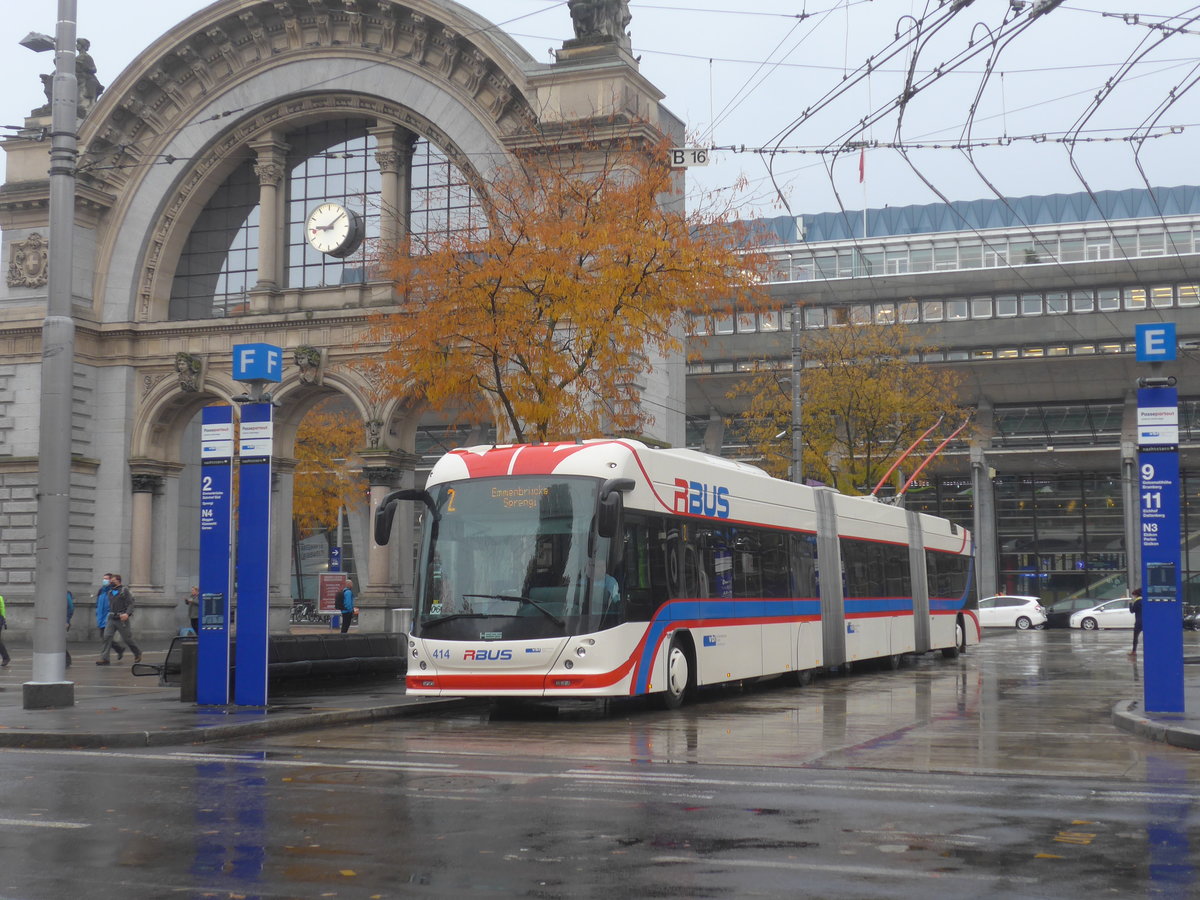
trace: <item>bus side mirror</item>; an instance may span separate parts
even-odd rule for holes
[[[598,510],[597,531],[601,538],[612,538],[621,533],[623,514],[623,493],[634,489],[635,483],[633,479],[621,478],[607,480],[601,487],[598,500]]]
[[[374,524],[374,542],[381,546],[388,545],[393,517],[393,508],[398,501],[402,500],[421,501],[429,508],[437,519],[438,514],[431,495],[426,490],[412,489],[403,489],[393,492],[384,497],[376,510]]]

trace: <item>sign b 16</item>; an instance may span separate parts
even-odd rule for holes
[[[674,168],[696,166],[707,166],[709,162],[709,152],[707,148],[695,147],[685,147],[681,148],[673,148],[669,151],[670,155],[670,166]]]

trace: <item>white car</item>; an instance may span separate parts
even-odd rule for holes
[[[1027,630],[1031,628],[1041,629],[1047,621],[1046,613],[1039,597],[1016,595],[997,595],[980,600],[978,606],[979,621],[982,627],[1014,627],[1020,630]]]
[[[1124,597],[1107,601],[1088,609],[1071,614],[1070,628],[1080,628],[1084,630],[1095,630],[1103,628],[1116,629],[1132,629],[1134,625],[1134,613],[1128,608],[1132,598]]]

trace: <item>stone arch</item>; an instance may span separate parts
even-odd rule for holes
[[[193,214],[198,187],[209,185],[236,149],[290,115],[353,113],[383,121],[434,129],[440,149],[474,161],[481,178],[504,153],[505,140],[537,122],[526,94],[527,74],[538,66],[509,39],[497,34],[484,20],[450,0],[376,0],[369,11],[361,0],[314,0],[304,3],[227,0],[197,14],[141,55],[104,95],[83,125],[81,177],[115,198],[98,243],[98,255],[113,262],[97,275],[96,299],[100,319],[108,321],[148,320],[153,302],[163,302],[163,272],[172,271],[169,235]],[[318,86],[319,93],[296,94],[293,85]],[[166,161],[191,161],[182,173]]]
[[[181,448],[182,434],[187,425],[202,408],[216,403],[233,404],[233,396],[242,392],[241,386],[227,375],[219,372],[210,372],[205,376],[204,389],[195,393],[181,390],[175,371],[163,374],[143,374],[143,390],[130,433],[130,460],[156,460],[171,464],[180,464],[185,456]]]

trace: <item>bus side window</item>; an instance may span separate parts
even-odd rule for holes
[[[816,536],[812,534],[793,534],[791,537],[792,575],[791,595],[798,597],[816,597],[819,593],[819,584],[817,574],[817,551]]]
[[[761,573],[761,551],[760,534],[754,529],[738,528],[733,531],[734,559],[734,596],[741,598],[754,598],[762,596]]]
[[[625,621],[648,621],[667,598],[666,565],[662,540],[663,528],[662,519],[650,518],[630,512],[626,514],[624,559],[622,567],[624,576]]]
[[[788,569],[787,538],[782,532],[766,531],[761,535],[762,559],[762,587],[764,596],[779,598],[793,596],[788,581]]]
[[[703,582],[708,586],[702,596],[733,598],[733,562],[725,530],[718,528],[711,528],[700,532],[698,536],[699,550],[699,560]]]

